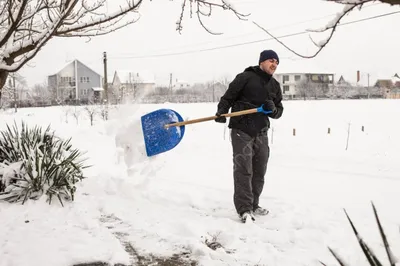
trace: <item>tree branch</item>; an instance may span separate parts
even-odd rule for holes
[[[363,5],[369,2],[374,2],[377,0],[326,0],[326,1],[339,3],[344,5],[344,7],[341,12],[340,12],[329,22],[321,28],[317,29],[311,29],[307,31],[312,32],[316,32],[320,33],[329,31],[329,35],[324,39],[316,43],[310,36],[310,38],[314,45],[318,48],[316,52],[310,55],[304,55],[297,52],[292,49],[273,35],[267,30],[255,22],[253,20],[253,23],[274,39],[288,50],[294,54],[300,57],[305,58],[313,58],[317,56],[326,46],[331,40],[337,28],[344,17],[356,8],[361,9]],[[392,5],[400,5],[400,0],[381,0],[381,2],[388,3]]]
[[[244,20],[251,14],[243,14],[238,11],[235,7],[226,0],[220,0],[220,3],[210,2],[206,0],[190,0],[190,17],[192,14],[193,4],[196,4],[196,11],[197,18],[201,26],[209,33],[214,35],[218,35],[223,33],[215,33],[211,31],[208,27],[206,27],[202,20],[202,17],[211,17],[211,13],[213,8],[218,8],[229,11],[236,15],[237,19]],[[179,18],[177,22],[177,26],[176,28],[179,33],[181,33],[183,29],[183,23],[184,13],[187,7],[186,4],[187,0],[183,0],[182,6],[182,10]],[[205,12],[201,9],[206,8],[209,12]]]
[[[0,0],[0,92],[9,72],[15,72],[19,70],[33,58],[46,44],[52,37],[90,37],[104,35],[122,28],[137,21],[140,17],[138,12],[143,0],[127,0],[126,4],[115,11],[111,13],[104,9],[107,2],[113,0]],[[240,19],[244,20],[247,15],[241,13],[226,0],[214,0],[210,2],[206,0],[183,0],[181,16],[178,23],[177,31],[182,32],[183,15],[187,7],[187,3],[190,2],[190,13],[195,12],[202,27],[212,34],[217,34],[208,29],[203,22],[203,17],[211,17],[212,9],[217,8],[232,12]]]
[[[87,31],[91,31],[96,30],[101,34],[101,31],[110,32],[109,28],[116,25],[127,13],[134,11],[142,4],[142,0],[138,0],[136,4],[134,1],[129,2],[125,8],[120,7],[120,10],[111,14],[106,15],[104,14],[95,18],[96,15],[90,16],[89,21],[76,23],[72,26],[68,26],[64,23],[60,28],[55,34],[57,36],[69,35],[70,36],[78,36],[71,33],[79,32],[79,36],[93,36],[96,34],[91,34],[87,35],[81,32]],[[122,27],[131,24],[138,21],[134,19],[121,26]],[[91,13],[92,11],[89,9],[85,11],[86,15]],[[95,9],[100,8],[100,5],[94,8]],[[104,0],[100,3],[103,5],[105,1]],[[106,25],[109,21],[111,25]],[[92,29],[96,27],[96,29]]]

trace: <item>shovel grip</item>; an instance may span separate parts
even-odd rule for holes
[[[196,119],[179,122],[168,124],[167,124],[163,127],[168,128],[174,126],[180,126],[197,123],[207,121],[213,120],[217,118],[219,116],[208,116],[210,117],[205,117]],[[220,116],[231,117],[243,115],[255,113],[260,112],[260,109],[258,108],[254,108],[252,109],[251,109],[235,112],[223,114]]]

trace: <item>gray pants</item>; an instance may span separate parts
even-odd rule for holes
[[[256,137],[252,137],[240,130],[236,129],[231,129],[231,134],[233,153],[233,166],[234,188],[234,204],[237,212],[241,214],[246,211],[252,211],[259,203],[259,198],[262,192],[264,185],[264,176],[266,172],[270,152],[268,142],[267,128],[265,128]]]

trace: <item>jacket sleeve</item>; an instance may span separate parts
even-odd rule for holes
[[[277,91],[276,98],[274,99],[273,100],[276,107],[276,111],[275,112],[268,115],[270,117],[274,119],[278,119],[282,116],[283,112],[283,107],[282,100],[283,96],[282,95],[282,91],[279,83],[277,81],[277,86],[278,90]]]
[[[221,98],[217,106],[218,111],[222,111],[222,113],[228,113],[229,110],[237,99],[245,85],[247,81],[247,79],[244,73],[239,73],[235,78],[229,85],[227,90],[223,96]]]

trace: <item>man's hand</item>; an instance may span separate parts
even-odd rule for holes
[[[264,111],[272,111],[270,112],[275,113],[277,110],[275,105],[273,101],[272,100],[268,100],[264,103],[263,107]]]
[[[214,114],[218,117],[215,119],[216,122],[221,123],[226,123],[226,118],[225,116],[221,116],[222,113],[223,115],[223,111],[222,110],[218,110],[216,114]]]

